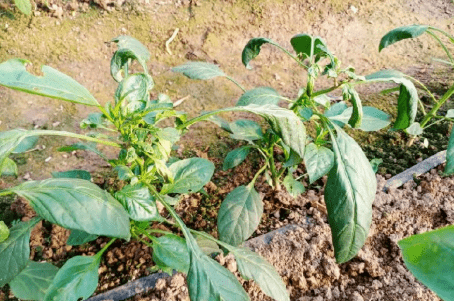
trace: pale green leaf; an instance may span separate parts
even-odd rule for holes
[[[280,96],[276,90],[272,88],[268,87],[260,87],[247,91],[240,97],[235,106],[245,106],[251,104],[262,105],[266,104],[275,105],[279,104]]]
[[[32,6],[30,0],[14,0],[14,2],[17,8],[23,13],[27,15],[30,15],[32,11]]]
[[[91,181],[91,175],[88,171],[82,170],[68,170],[70,171],[60,172],[53,172],[51,173],[53,178],[74,178],[81,179],[89,181]]]
[[[90,234],[80,230],[71,230],[70,236],[68,238],[66,244],[72,246],[76,246],[84,244],[94,240],[98,238],[98,235]]]
[[[377,131],[387,126],[391,123],[391,116],[384,112],[380,110],[373,107],[366,106],[362,108],[363,113],[362,122],[359,128],[364,131]],[[342,127],[346,125],[350,119],[352,115],[353,109],[352,107],[348,107],[338,115],[334,115],[326,116],[333,122]]]
[[[7,226],[4,222],[5,221],[0,221],[0,243],[4,242],[9,236],[10,234],[9,228]]]
[[[223,166],[223,170],[227,170],[235,167],[241,164],[245,159],[249,153],[251,147],[249,146],[243,146],[241,147],[233,150],[229,152],[224,160]]]
[[[290,173],[284,178],[283,182],[283,186],[284,185],[287,191],[292,197],[296,198],[301,194],[305,192],[305,188],[303,184],[300,182],[294,179],[291,173]]]
[[[418,122],[414,122],[405,130],[408,134],[413,135],[415,136],[420,135],[423,133],[423,130]]]
[[[30,150],[36,146],[38,140],[38,136],[27,136],[29,137],[25,137],[14,150],[12,153],[16,154],[19,153],[23,153]]]
[[[0,163],[0,175],[3,176],[17,176],[18,174],[17,164],[11,159],[7,157]]]
[[[134,59],[138,61],[141,65],[145,73],[147,73],[147,68],[146,63],[150,57],[150,53],[147,49],[141,42],[134,38],[129,36],[119,36],[111,40],[117,43],[118,49],[114,54],[111,60],[111,74],[114,79],[119,83],[123,78],[123,76],[126,76],[128,72],[128,61]],[[123,70],[124,74],[121,74]]]
[[[26,69],[26,65],[30,61],[18,59],[12,59],[0,64],[0,84],[9,88],[26,92],[32,94],[40,95],[90,106],[99,106],[99,104],[95,98],[91,95],[89,91],[73,79],[66,75],[48,66],[42,66],[42,76],[36,76],[30,73]]]
[[[262,129],[259,124],[251,120],[239,119],[229,124],[229,127],[232,133],[231,138],[238,140],[243,140],[250,141],[259,140],[263,138],[263,134]]]
[[[226,75],[218,66],[210,63],[202,62],[188,62],[183,65],[172,68],[172,72],[178,72],[183,74],[187,77],[191,79],[204,80],[211,79],[220,76],[225,78]]]
[[[197,244],[203,253],[207,255],[211,255],[214,253],[221,253],[222,251],[219,247],[217,243],[212,240],[209,239],[204,236],[200,235],[196,235],[195,238]],[[206,234],[204,235],[208,235],[210,234]]]

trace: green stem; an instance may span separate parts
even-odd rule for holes
[[[256,173],[254,177],[251,181],[249,185],[254,185],[259,175],[265,171],[267,167],[267,164],[266,164],[262,166],[260,170]]]
[[[302,67],[306,69],[306,71],[309,67],[307,66],[296,57],[287,50],[286,49],[282,47],[277,44],[272,44],[281,50],[294,60]]]
[[[35,130],[30,132],[29,136],[38,136],[42,135],[53,136],[62,136],[76,138],[84,140],[98,143],[116,147],[121,148],[121,145],[117,143],[109,141],[99,139],[87,136],[65,131],[64,131],[42,130]]]
[[[112,244],[116,241],[117,238],[112,238],[100,251],[99,250],[95,256],[96,257],[99,259],[103,254],[110,246]]]
[[[452,56],[447,48],[438,36],[429,30],[427,30],[427,33],[433,37],[441,46],[449,58],[450,62],[454,64],[454,60]]]
[[[444,121],[444,119],[438,119],[438,120],[430,124],[423,128],[424,130],[434,125]]]
[[[440,108],[454,93],[454,85],[450,87],[450,88],[442,97],[439,101],[439,102],[435,104],[431,110],[425,115],[420,125],[421,125],[422,128],[429,122],[432,117],[436,116],[436,113]]]
[[[271,150],[269,159],[268,160],[272,177],[273,185],[275,190],[280,190],[279,177],[277,172],[276,169],[274,158],[273,150]]]
[[[446,32],[440,29],[435,27],[429,26],[429,29],[437,31],[441,33],[447,37],[451,40],[451,43],[454,43],[454,36],[453,36]]]
[[[173,234],[173,233],[168,231],[157,229],[147,229],[146,231],[150,233],[155,233],[167,235],[169,234]]]
[[[0,192],[0,197],[3,196],[10,195],[8,194],[12,194],[15,192],[8,190],[3,190],[1,191]]]
[[[232,82],[237,86],[244,92],[246,92],[246,89],[240,84],[235,80],[229,76],[226,76],[226,78]]]
[[[98,106],[98,108],[111,123],[114,123],[114,121],[110,115],[104,107],[100,106]]]
[[[313,93],[311,97],[314,98],[320,95],[322,95],[333,91],[337,89],[342,86],[345,82],[343,80],[341,83],[337,85],[327,89],[317,91]]]
[[[232,108],[228,108],[214,111],[210,112],[204,114],[189,120],[183,124],[177,127],[177,130],[182,130],[200,121],[204,121],[205,120],[211,116],[213,116],[222,112],[226,112],[242,110],[238,107],[230,107]]]

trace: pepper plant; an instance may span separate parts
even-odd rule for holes
[[[301,120],[300,130],[289,137],[287,133],[277,131],[271,127],[265,130],[253,121],[237,120],[231,123],[219,118],[209,119],[230,133],[232,138],[244,140],[249,143],[228,153],[224,162],[224,169],[235,167],[245,159],[251,149],[256,149],[264,158],[264,166],[256,173],[270,173],[270,185],[279,190],[281,182],[294,197],[305,191],[304,185],[292,175],[299,163],[303,162],[311,184],[324,175],[328,174],[324,195],[332,234],[335,256],[338,263],[343,263],[353,258],[364,244],[369,231],[372,215],[372,206],[377,186],[374,172],[368,160],[360,147],[342,128],[347,127],[367,131],[377,131],[391,124],[391,117],[384,112],[373,107],[363,106],[355,86],[380,82],[389,82],[397,84],[399,93],[397,118],[393,125],[393,129],[407,129],[413,124],[419,99],[415,85],[401,73],[394,70],[382,70],[366,76],[357,75],[353,67],[342,68],[339,60],[328,48],[322,38],[305,34],[298,34],[290,39],[295,54],[267,38],[253,38],[245,46],[242,53],[242,61],[246,68],[251,69],[250,63],[260,52],[263,44],[269,44],[278,48],[295,61],[297,65],[306,71],[306,84],[298,92],[294,99],[280,95],[276,90],[270,87],[260,87],[248,90],[221,70],[215,65],[202,62],[190,62],[172,69],[190,78],[206,80],[218,77],[223,77],[231,81],[243,91],[235,107],[246,107],[253,106],[268,107],[273,106],[276,110],[294,113]],[[263,209],[256,192],[251,188],[257,178],[257,174],[249,185],[236,188],[226,198],[220,208],[218,219],[218,228],[221,240],[236,243],[244,240],[256,227]],[[325,75],[333,83],[331,88],[316,90],[317,79]],[[277,170],[273,150],[279,147],[284,154],[284,162],[280,162],[281,169]],[[339,89],[342,93],[343,101],[331,105],[331,99],[327,94]],[[307,137],[306,126],[313,127],[315,135]],[[299,140],[302,147],[296,148],[289,144]],[[240,226],[253,221],[254,227]],[[285,107],[277,107],[280,102],[286,103]],[[224,220],[228,216],[229,223]]]
[[[425,233],[411,236],[399,241],[399,245],[402,251],[403,258],[406,266],[416,277],[419,280],[445,300],[454,300],[454,227],[453,225]],[[449,60],[445,60],[435,59],[438,61],[448,65],[454,67],[454,59],[452,54],[446,45],[442,38],[446,38],[452,44],[454,44],[454,36],[443,30],[427,25],[412,25],[396,28],[392,30],[382,37],[379,47],[379,51],[397,42],[405,39],[418,37],[425,33],[431,37],[442,47]],[[424,106],[420,104],[420,109],[423,116],[419,122],[414,122],[407,132],[412,135],[410,143],[419,135],[423,134],[424,129],[436,123],[444,121],[454,121],[454,109],[450,109],[444,115],[437,111],[451,98],[454,93],[454,83],[439,100],[430,92],[428,88],[421,83],[416,79],[409,77],[423,88],[430,97],[432,101],[432,106],[428,112],[426,112]],[[454,174],[454,129],[452,129],[450,135],[446,157],[445,175],[450,175]]]
[[[98,270],[102,256],[113,243],[136,239],[153,248],[153,260],[160,269],[168,272],[174,270],[186,273],[191,300],[249,300],[248,296],[234,275],[211,258],[212,252],[221,252],[218,245],[235,255],[240,273],[244,278],[255,280],[267,295],[279,301],[290,300],[285,286],[275,269],[257,254],[239,245],[246,238],[229,243],[217,240],[208,234],[188,229],[173,208],[180,195],[200,191],[213,175],[214,164],[203,158],[180,159],[170,156],[174,145],[192,124],[210,117],[212,113],[188,120],[184,112],[177,111],[169,97],[160,93],[156,100],[149,97],[154,84],[146,64],[150,57],[148,50],[136,39],[124,35],[112,40],[119,45],[111,60],[111,75],[118,83],[113,102],[108,102],[103,106],[82,86],[68,76],[48,66],[43,66],[40,76],[28,72],[29,61],[14,58],[0,64],[0,85],[13,89],[93,107],[97,110],[81,122],[81,128],[91,130],[86,135],[63,131],[14,129],[0,133],[0,171],[2,175],[17,174],[17,167],[9,154],[23,152],[35,146],[38,136],[59,136],[76,138],[85,141],[62,147],[60,151],[85,150],[94,151],[109,163],[118,173],[118,178],[127,183],[122,189],[111,194],[91,182],[89,172],[78,170],[53,173],[54,178],[40,181],[29,181],[0,191],[0,197],[15,194],[27,200],[38,216],[28,221],[14,223],[10,229],[4,223],[0,223],[0,287],[8,284],[17,298],[31,300],[61,300],[74,301],[88,298],[95,291],[98,284]],[[42,219],[71,230],[67,245],[78,245],[89,242],[100,236],[112,238],[93,256],[74,256],[59,268],[47,262],[41,263],[30,261],[30,235],[32,230]],[[247,105],[243,107],[225,109],[224,111],[248,111],[264,117],[272,129],[284,136],[285,143],[302,155],[305,140],[292,140],[295,130],[300,135],[304,129],[298,117],[291,111],[272,106]],[[157,221],[181,228],[184,238],[170,232],[152,229],[151,225]],[[108,159],[97,147],[98,143],[119,149],[118,158]],[[163,217],[158,212],[156,202],[160,202],[168,211],[169,216]],[[163,126],[163,120],[171,120],[171,126]],[[140,72],[131,72],[139,67]],[[243,189],[253,191],[250,186]],[[212,244],[206,249],[207,241]]]

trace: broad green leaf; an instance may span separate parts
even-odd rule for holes
[[[38,136],[27,136],[29,137],[25,137],[14,150],[12,153],[16,154],[21,153],[23,153],[35,147],[37,143],[38,139]]]
[[[423,133],[423,130],[418,122],[414,122],[405,130],[408,134],[413,135],[415,136],[420,135]]]
[[[23,13],[27,15],[30,15],[32,11],[32,6],[30,0],[14,0],[16,7]]]
[[[123,101],[122,105],[127,105],[123,102],[127,101],[130,105],[127,108],[127,113],[131,113],[137,111],[140,107],[143,111],[146,107],[145,101],[149,100],[149,92],[153,89],[154,85],[153,79],[148,74],[142,73],[137,73],[130,75],[126,76],[120,83],[115,93],[115,99],[116,103]],[[135,104],[134,102],[137,102],[141,104]]]
[[[210,255],[214,253],[221,253],[222,251],[219,247],[217,243],[212,240],[208,239],[205,237],[201,235],[196,235],[195,238],[197,244],[203,253],[207,255]],[[208,235],[210,234],[206,234],[204,235]]]
[[[231,250],[235,257],[239,272],[244,279],[253,279],[261,288],[266,295],[278,301],[290,301],[290,299],[285,285],[280,276],[272,265],[270,264],[263,258],[257,254],[245,248],[235,248]]]
[[[268,43],[272,45],[276,46],[279,48],[281,48],[277,43],[269,39],[260,37],[258,38],[254,38],[250,39],[244,48],[242,52],[242,62],[247,69],[252,69],[250,65],[249,64],[250,61],[259,55],[261,48],[262,45]]]
[[[12,227],[11,226],[9,237],[0,244],[0,287],[1,287],[8,283],[20,273],[27,265],[30,255],[30,235],[33,228],[40,220],[40,218],[34,218],[27,222],[20,222]]]
[[[313,116],[313,112],[311,108],[305,107],[303,108],[298,108],[298,113],[302,120],[303,121],[307,121]]]
[[[128,61],[131,59],[135,59],[140,63],[143,68],[145,73],[147,73],[147,69],[146,62],[150,59],[150,54],[146,47],[142,43],[136,39],[129,36],[119,36],[111,40],[117,43],[118,49],[114,54],[111,61],[111,74],[114,79],[119,82],[127,75],[128,65]],[[124,71],[124,75],[121,74],[122,69]]]
[[[260,222],[263,211],[263,205],[261,197],[251,184],[247,186],[239,186],[229,193],[226,198],[222,203],[218,213],[218,217],[217,222],[220,240],[228,243],[232,245],[237,246],[241,244],[253,234]]]
[[[411,25],[409,26],[405,26],[396,28],[390,31],[385,35],[382,38],[379,45],[379,52],[386,47],[395,43],[401,40],[411,38],[415,38],[421,35],[426,32],[429,26],[423,25]]]
[[[325,42],[319,37],[313,37],[309,35],[305,34],[297,34],[291,38],[291,44],[297,55],[304,59],[304,58],[323,53],[321,49],[317,46],[326,46]]]
[[[59,172],[53,172],[51,173],[53,178],[74,178],[81,179],[89,181],[91,181],[91,175],[88,171],[82,170],[69,170],[71,171]]]
[[[187,77],[191,79],[204,80],[211,79],[219,76],[226,77],[226,74],[216,65],[210,63],[204,62],[188,62],[183,65],[172,68],[172,71],[181,73]]]
[[[339,102],[330,107],[324,114],[327,117],[331,117],[336,116],[341,114],[348,108],[345,102],[344,101],[340,101],[342,102]]]
[[[448,146],[446,154],[446,162],[445,171],[444,169],[445,174],[450,175],[454,173],[454,129],[452,129],[451,132],[448,144]]]
[[[239,119],[229,124],[230,129],[233,134],[230,137],[237,140],[243,140],[250,141],[259,140],[263,138],[263,134],[262,129],[257,122],[251,120]]]
[[[91,151],[95,153],[105,160],[108,161],[108,159],[102,152],[97,149],[96,143],[92,142],[88,143],[83,143],[79,142],[68,146],[60,147],[57,151],[64,152],[71,152],[77,150],[84,150]]]
[[[128,167],[124,165],[119,165],[114,168],[114,169],[118,174],[118,178],[121,180],[128,180],[134,177],[135,175],[132,170]]]
[[[235,149],[234,150],[229,152],[224,160],[223,166],[223,170],[227,170],[235,167],[242,163],[250,152],[250,146],[242,146],[242,147]]]
[[[0,243],[4,242],[9,236],[10,235],[10,231],[7,226],[4,222],[5,221],[0,221]]]
[[[222,129],[226,131],[231,133],[233,131],[231,131],[229,122],[228,122],[222,118],[218,116],[214,115],[211,115],[207,120],[217,125]]]
[[[49,179],[41,181],[29,181],[8,189],[28,200],[33,209],[44,219],[68,229],[79,230],[92,234],[129,239],[130,235],[129,215],[123,208],[109,193],[103,190],[96,185],[88,181],[80,179],[65,179]]]
[[[374,200],[377,186],[375,175],[368,160],[357,143],[341,129],[335,125],[337,137],[330,131],[334,154],[334,165],[329,174],[324,194],[328,215],[328,220],[331,228],[336,260],[339,263],[343,263],[353,258],[364,244],[368,234],[371,222],[372,214],[372,204]]]
[[[446,301],[454,301],[454,226],[449,226],[421,234],[410,236],[398,242],[401,249],[404,262],[406,266],[415,276],[421,282],[436,293],[441,298]]]
[[[89,91],[73,79],[66,75],[48,66],[42,66],[42,76],[36,76],[30,73],[26,69],[26,65],[30,61],[19,59],[12,59],[0,64],[0,84],[9,88],[26,92],[32,94],[40,95],[90,106],[99,106],[97,100],[91,95]]]
[[[300,164],[302,161],[301,157],[295,152],[292,150],[290,150],[289,158],[288,159],[283,165],[284,168],[286,168],[294,166]]]
[[[365,106],[367,107],[363,107],[363,113],[362,122],[359,128],[364,131],[377,131],[388,126],[391,122],[391,116],[384,112],[378,109],[371,107]],[[353,111],[353,107],[349,107],[344,110],[341,114],[327,117],[332,121],[338,125],[342,127],[346,125],[350,119]]]
[[[190,262],[189,254],[185,240],[181,237],[171,234],[163,236],[153,239],[153,261],[161,267],[169,267],[183,273],[187,274],[189,270]]]
[[[30,135],[31,131],[27,131],[22,129],[15,129],[8,131],[4,132],[0,132],[0,162],[3,162],[5,158],[7,158],[16,148],[20,143]]]
[[[284,179],[283,181],[283,185],[284,185],[287,191],[292,197],[296,198],[301,194],[305,192],[305,188],[303,184],[293,178],[292,174],[289,173]]]
[[[124,187],[119,191],[115,193],[116,199],[120,201],[120,202],[127,211],[131,219],[138,221],[157,221],[162,220],[161,216],[159,215],[155,200],[151,195],[147,187],[141,184],[135,185],[128,185]]]
[[[243,288],[234,275],[229,271],[211,258],[202,253],[193,240],[189,249],[190,253],[190,266],[187,278],[189,291],[190,300],[205,301],[246,301],[250,300]],[[192,237],[190,239],[194,240]]]
[[[24,300],[43,300],[47,289],[48,289],[58,271],[57,267],[49,263],[45,262],[39,262],[29,261],[27,267],[9,283],[11,290],[15,297]]]
[[[366,76],[366,83],[381,82],[387,82],[391,81],[400,84],[400,91],[398,101],[398,112],[396,120],[394,124],[394,129],[405,129],[409,127],[414,121],[416,117],[419,98],[417,91],[413,83],[409,80],[405,78],[403,74],[397,71],[393,70],[383,70]]]
[[[81,121],[80,124],[80,128],[84,129],[88,128],[88,127],[93,129],[103,126],[104,121],[104,117],[103,113],[95,112],[97,113],[90,113],[87,118]]]
[[[334,156],[333,152],[329,149],[323,146],[318,146],[313,143],[311,143],[306,146],[306,149],[304,157],[304,161],[309,178],[309,183],[311,184],[316,181],[329,172],[332,168],[334,164]]]
[[[321,105],[326,108],[329,108],[330,106],[331,99],[325,94],[321,94],[323,95],[316,96],[314,99],[315,102]]]
[[[352,113],[349,120],[348,119],[348,124],[353,128],[358,128],[361,126],[362,122],[363,115],[363,111],[361,99],[360,99],[358,94],[354,88],[348,85],[344,85],[343,90],[344,100],[350,100],[352,104]]]
[[[18,174],[17,164],[11,159],[7,157],[6,157],[0,165],[0,175],[3,176],[17,176]]]
[[[214,172],[214,164],[206,159],[198,158],[191,158],[179,161],[170,165],[169,168],[173,176],[174,182],[169,184],[164,184],[161,193],[165,194],[170,193],[180,193],[180,194],[192,192],[196,192],[203,188],[203,186],[209,182]]]
[[[64,300],[67,301],[76,301],[81,298],[84,300],[90,297],[94,292],[98,284],[98,272],[100,261],[100,257],[96,256],[75,256],[68,260],[60,269],[57,273],[48,289],[44,298],[44,301]]]
[[[372,168],[375,174],[376,172],[377,174],[379,167],[379,165],[383,163],[383,159],[379,158],[375,158],[370,161],[370,163]]]
[[[71,230],[70,236],[68,238],[66,244],[72,246],[76,246],[84,244],[94,240],[98,238],[98,235],[89,234],[83,231],[79,230]]]
[[[159,129],[159,131],[155,134],[159,139],[168,141],[172,144],[177,143],[175,142],[179,141],[180,137],[179,131],[174,128],[170,127],[166,127],[168,128]]]
[[[268,87],[260,87],[245,92],[239,99],[236,104],[236,106],[245,106],[251,104],[261,105],[268,104],[275,105],[279,104],[280,96],[277,91],[272,88]]]

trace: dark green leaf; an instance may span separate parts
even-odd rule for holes
[[[206,159],[198,158],[192,158],[179,161],[170,165],[169,168],[173,176],[174,182],[163,186],[161,193],[165,194],[170,193],[183,193],[196,192],[203,188],[203,187],[211,178],[214,172],[214,164]]]
[[[27,136],[29,137],[25,137],[14,150],[12,153],[16,154],[19,153],[23,153],[35,147],[37,143],[38,139],[38,136]]]
[[[76,246],[84,244],[94,240],[98,238],[98,235],[89,234],[83,231],[79,230],[71,230],[70,236],[68,238],[66,244],[72,246]]]
[[[147,72],[147,68],[146,63],[150,57],[150,53],[143,44],[134,38],[127,36],[120,36],[113,39],[112,41],[117,43],[118,49],[114,54],[111,61],[111,75],[117,82],[121,81],[123,77],[121,73],[122,69],[125,73],[124,76],[127,76],[128,62],[131,59],[135,59],[140,63],[144,70],[144,72]]]
[[[235,167],[242,163],[250,152],[250,146],[242,146],[242,147],[235,149],[234,150],[229,152],[224,160],[223,166],[223,170],[227,170]]]
[[[361,126],[362,122],[363,115],[363,111],[361,99],[360,99],[358,94],[354,88],[348,85],[344,85],[343,90],[344,100],[350,100],[353,106],[352,107],[352,113],[348,121],[348,124],[353,128],[358,128]]]
[[[261,288],[266,295],[278,301],[290,301],[290,299],[285,285],[280,276],[275,269],[275,268],[259,255],[245,248],[234,248],[232,251],[235,256],[239,271],[243,278],[248,279],[253,279]]]
[[[67,301],[76,301],[81,298],[84,300],[91,296],[94,292],[98,284],[98,272],[100,260],[100,257],[96,256],[75,256],[68,260],[60,269],[57,273],[52,283],[48,289],[44,298],[44,301],[64,300]]]
[[[388,126],[391,122],[391,116],[384,112],[373,107],[363,107],[363,114],[361,126],[358,128],[364,131],[377,131]],[[338,125],[342,127],[346,125],[351,116],[353,111],[353,107],[349,107],[339,115],[331,116],[330,115],[329,119]]]
[[[169,267],[183,273],[187,274],[189,270],[190,261],[189,254],[186,243],[184,239],[176,235],[168,234],[169,235],[162,236],[158,238],[153,239],[153,261],[161,267]]]
[[[290,173],[284,178],[283,182],[283,186],[284,185],[287,191],[292,197],[296,198],[301,194],[305,192],[305,188],[303,184],[300,182],[294,179],[291,173]]]
[[[218,217],[217,222],[220,240],[221,240],[235,246],[239,245],[249,238],[256,229],[260,222],[263,211],[263,204],[261,198],[252,185],[246,186],[239,186],[229,193],[226,198],[222,203],[218,213]]]
[[[141,184],[135,185],[128,185],[124,187],[119,191],[115,193],[116,200],[117,198],[123,206],[128,212],[131,219],[138,221],[158,221],[162,219],[158,212],[155,200],[151,195],[147,187]]]
[[[59,172],[52,172],[52,177],[55,178],[74,178],[81,179],[89,181],[91,181],[91,175],[88,171],[82,170],[69,170],[71,171]]]
[[[357,143],[341,129],[336,126],[337,138],[331,131],[330,134],[333,145],[334,157],[334,165],[329,174],[324,194],[328,213],[328,220],[331,228],[336,260],[339,263],[343,263],[353,258],[364,244],[368,234],[371,222],[372,214],[372,204],[375,197],[377,185],[375,175],[368,160]]]
[[[188,62],[183,65],[176,67],[172,68],[172,71],[182,73],[187,77],[192,79],[203,80],[211,79],[220,76],[225,77],[226,75],[218,66],[210,63],[202,62]]]
[[[27,267],[9,283],[11,291],[12,291],[16,298],[24,300],[43,300],[47,289],[48,289],[58,271],[57,267],[49,263],[45,262],[39,262],[29,261]]]
[[[124,165],[119,165],[114,168],[118,173],[118,178],[121,180],[128,180],[134,177],[135,175],[130,168]]]
[[[80,143],[80,142],[71,145],[59,148],[58,151],[63,152],[71,152],[77,150],[84,150],[91,151],[95,153],[105,160],[107,161],[108,160],[106,156],[100,151],[97,148],[96,143],[92,142],[93,143]]]
[[[372,168],[375,174],[376,173],[378,172],[379,165],[382,163],[383,163],[383,159],[379,158],[375,158],[370,161],[370,163]]]
[[[283,165],[284,168],[286,168],[290,167],[295,166],[301,163],[302,161],[301,157],[295,152],[292,150],[290,150],[289,158],[288,159]]]
[[[190,267],[187,278],[189,291],[190,300],[205,301],[246,301],[250,300],[243,288],[234,275],[211,258],[203,254],[201,250],[195,245],[190,248]]]
[[[398,114],[394,126],[395,129],[405,129],[409,127],[414,121],[416,117],[417,112],[417,108],[419,99],[417,91],[415,87],[411,81],[405,78],[403,74],[397,71],[393,70],[383,70],[366,76],[366,83],[379,82],[386,82],[391,81],[400,84],[400,92],[398,100]]]
[[[445,301],[454,301],[454,226],[449,226],[443,228],[421,234],[411,236],[399,241],[399,245],[402,250],[402,255],[406,266],[416,277],[420,281],[434,292]]]
[[[314,182],[319,179],[330,171],[334,164],[334,156],[333,152],[329,149],[322,146],[318,146],[313,143],[311,143],[306,146],[304,160],[307,172],[309,176],[309,181],[311,185]]]
[[[72,102],[78,103],[89,106],[99,106],[99,104],[95,98],[91,95],[89,91],[73,79],[66,75],[48,66],[42,66],[42,70],[43,76],[36,76],[30,73],[26,69],[26,65],[30,61],[19,59],[12,59],[0,64],[0,84],[9,88],[26,92],[31,94],[35,94]]]
[[[280,47],[277,43],[269,39],[260,37],[258,38],[254,38],[250,39],[244,48],[242,52],[242,61],[244,65],[247,69],[252,69],[250,65],[249,64],[250,61],[259,55],[261,48],[262,45],[268,43],[275,46]]]
[[[0,243],[4,242],[9,236],[10,234],[10,232],[8,228],[4,222],[5,221],[0,221]]]
[[[1,287],[8,283],[26,267],[30,256],[30,234],[33,227],[41,220],[38,218],[34,218],[27,222],[20,222],[12,227],[10,230],[10,234],[8,238],[0,244],[0,287]]]
[[[268,87],[260,87],[245,92],[239,99],[236,104],[236,106],[245,106],[251,104],[261,105],[268,104],[275,105],[279,104],[280,96],[277,91],[272,88]]]
[[[128,214],[118,202],[107,192],[101,189],[96,185],[85,180],[77,179],[65,179],[49,179],[41,181],[33,181],[25,182],[18,186],[11,188],[10,190],[28,200],[33,208],[42,218],[66,228],[71,229],[81,230],[91,234],[129,239],[130,235],[129,227],[129,218]]]
[[[3,176],[17,176],[18,172],[17,165],[13,160],[7,157],[6,157],[0,165],[0,175]]]
[[[445,174],[450,175],[454,173],[454,129],[452,129],[451,132],[450,136],[447,150],[446,155],[446,162],[445,171],[444,169]]]
[[[23,13],[27,15],[30,15],[32,11],[32,6],[30,0],[14,0],[16,7]]]
[[[384,36],[382,38],[379,45],[379,52],[386,47],[399,41],[405,39],[418,37],[419,36],[426,32],[429,27],[425,25],[412,25],[406,26],[396,28],[390,31]]]
[[[305,108],[298,108],[298,113],[302,119],[303,121],[307,121],[312,117],[313,113],[312,109],[307,107],[303,107]]]
[[[243,140],[250,141],[259,140],[263,138],[262,128],[260,126],[257,122],[250,120],[240,119],[229,124],[229,127],[232,133],[231,138],[239,140]]]
[[[313,37],[309,35],[305,34],[297,34],[291,38],[291,44],[297,55],[303,58],[310,57],[324,52],[317,46],[326,46],[325,42],[319,37]]]

